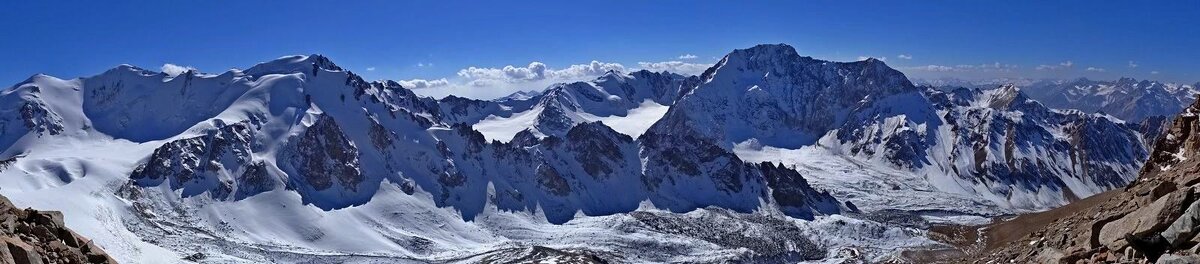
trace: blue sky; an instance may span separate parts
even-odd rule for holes
[[[540,88],[550,82],[587,77],[599,68],[692,70],[712,63],[731,50],[761,43],[788,43],[804,55],[847,62],[865,56],[884,58],[887,63],[913,77],[993,78],[998,77],[1066,78],[1082,77],[1112,79],[1120,76],[1188,83],[1200,81],[1200,19],[1200,1],[1187,1],[915,1],[757,1],[753,2],[677,1],[529,1],[525,2],[377,1],[303,1],[288,3],[269,1],[164,1],[160,2],[36,1],[9,3],[0,10],[0,62],[0,87],[20,81],[37,72],[65,78],[94,75],[123,62],[154,70],[168,63],[215,73],[234,67],[243,68],[284,55],[320,53],[369,79],[429,80],[421,93],[435,95],[454,93],[487,98],[520,89]],[[541,74],[536,78],[527,76],[531,71]]]

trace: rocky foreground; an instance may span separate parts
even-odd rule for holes
[[[1197,115],[1200,111],[1200,101],[1187,109],[1178,117],[1163,137],[1158,139],[1150,159],[1142,169],[1138,180],[1122,190],[1113,190],[1059,209],[1020,217],[983,228],[979,232],[985,236],[979,250],[964,260],[980,263],[1200,263],[1200,193],[1200,157],[1196,156],[1200,148],[1200,126]]]
[[[117,263],[91,241],[79,235],[65,227],[62,213],[57,211],[39,211],[31,209],[20,209],[14,206],[7,198],[0,196],[0,263],[28,264],[55,263]]]

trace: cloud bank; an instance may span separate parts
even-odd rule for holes
[[[196,68],[189,66],[183,66],[167,63],[161,66],[160,71],[169,75],[170,76],[177,76],[186,72],[190,70],[196,70]]]
[[[502,97],[517,91],[541,90],[556,83],[592,80],[610,71],[626,73],[643,69],[656,72],[664,71],[686,75],[699,75],[712,64],[686,62],[682,61],[638,62],[636,67],[628,67],[620,63],[593,60],[587,63],[569,65],[560,68],[551,66],[539,61],[533,61],[524,65],[508,65],[501,67],[489,67],[471,66],[458,70],[453,77],[428,79],[420,78],[398,81],[402,86],[412,89],[421,94],[440,98],[452,94],[460,96],[483,99]],[[696,56],[689,54],[683,54],[681,58]]]

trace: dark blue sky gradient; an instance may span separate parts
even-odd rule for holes
[[[905,72],[919,77],[954,76],[977,78],[999,76],[1072,78],[1082,76],[1109,79],[1124,76],[1191,83],[1200,80],[1200,1],[894,1],[754,1],[524,1],[520,2],[396,1],[184,1],[23,1],[4,4],[0,11],[0,86],[16,83],[37,72],[65,78],[93,75],[124,62],[155,70],[164,63],[194,66],[205,72],[220,72],[232,67],[243,68],[284,55],[320,53],[370,79],[450,78],[465,67],[500,67],[540,61],[554,68],[596,60],[631,64],[675,60],[682,54],[699,55],[692,62],[710,63],[731,50],[761,43],[786,43],[795,46],[800,53],[829,60],[855,60],[860,56],[886,57],[892,67],[975,65],[999,63],[1017,67],[1006,73],[965,72],[925,72],[910,69]],[[1071,60],[1074,68],[1055,71],[1036,70],[1037,65],[1054,65]],[[912,55],[912,59],[898,59],[899,54]],[[1088,66],[1106,71],[1087,71]]]

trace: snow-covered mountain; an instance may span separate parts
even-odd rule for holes
[[[830,62],[801,56],[790,46],[777,44],[735,50],[699,76],[649,72],[609,72],[592,81],[557,84],[541,92],[516,94],[495,100],[422,97],[392,81],[368,82],[319,55],[287,57],[220,74],[185,73],[173,75],[123,65],[95,76],[66,80],[39,74],[0,93],[0,191],[19,204],[66,211],[72,228],[92,238],[124,262],[170,262],[197,252],[218,262],[401,261],[474,262],[528,257],[581,260],[596,258],[626,262],[798,261],[825,258],[883,260],[903,248],[931,243],[920,229],[930,222],[976,221],[1001,214],[1049,208],[1128,183],[1146,157],[1144,131],[1154,130],[1101,114],[1047,108],[1015,88],[938,90],[913,85],[904,75],[880,61]]]
[[[1087,112],[1102,112],[1132,122],[1141,122],[1146,119],[1157,116],[1172,117],[1194,101],[1199,90],[1193,85],[1160,82],[1148,80],[1138,80],[1131,78],[1123,78],[1113,81],[1098,81],[1081,78],[1069,81],[1044,81],[1028,84],[1024,90],[1033,98],[1052,108],[1069,109],[1077,109]]]
[[[644,241],[609,230],[616,225],[623,232],[645,232],[675,253],[623,252],[621,257],[653,261],[743,258],[809,259],[826,257],[825,248],[812,245],[807,236],[789,238],[806,245],[766,251],[739,251],[753,241],[712,244],[713,238],[660,226],[688,224],[695,219],[657,216],[651,220],[615,214],[637,211],[648,215],[690,212],[701,218],[716,214],[757,227],[765,237],[780,228],[797,228],[793,221],[855,210],[812,186],[796,171],[773,164],[744,162],[727,150],[710,146],[666,165],[647,160],[647,153],[667,153],[680,146],[639,141],[587,116],[626,116],[643,104],[671,105],[683,92],[690,77],[645,71],[628,74],[610,73],[594,81],[558,85],[537,96],[490,101],[450,98],[439,100],[418,96],[394,81],[368,82],[319,55],[291,56],[216,75],[188,72],[175,76],[123,65],[92,77],[65,80],[39,74],[0,93],[0,166],[1,190],[20,204],[34,204],[67,211],[75,226],[127,262],[164,262],[194,253],[216,257],[221,261],[299,261],[307,259],[388,258],[448,261],[493,250],[519,248],[528,243],[561,247],[589,246],[588,250],[609,250],[636,246]],[[466,122],[480,125],[497,112],[523,114],[536,110],[537,124],[517,134],[511,143],[491,142]],[[587,242],[521,230],[561,229],[563,233],[605,229]],[[587,215],[598,218],[567,223]],[[665,168],[683,163],[690,169]]]
[[[734,51],[701,76],[702,84],[683,97],[642,137],[668,139],[679,145],[707,142],[716,148],[733,150],[744,156],[753,156],[772,161],[787,161],[786,156],[766,157],[760,152],[816,148],[883,166],[909,171],[940,191],[983,197],[1001,207],[1026,210],[1044,209],[1125,184],[1131,180],[1147,155],[1142,138],[1134,126],[1108,116],[1049,109],[1026,97],[1015,86],[992,90],[959,90],[947,93],[915,86],[900,73],[876,59],[845,63],[824,61],[800,56],[788,45],[760,45],[752,48]],[[657,159],[670,160],[672,153],[648,154],[651,164]],[[804,166],[808,162],[793,160],[790,165]],[[696,153],[692,148],[677,153]]]
[[[453,118],[453,122],[470,123],[490,140],[509,141],[520,132],[526,130],[540,138],[549,135],[562,136],[572,127],[581,123],[600,121],[624,134],[636,137],[642,133],[655,121],[681,96],[698,83],[698,78],[694,76],[684,76],[667,72],[653,72],[642,70],[627,74],[614,71],[610,71],[592,81],[555,84],[541,92],[535,93],[522,92],[491,101],[476,100],[451,96],[441,100]]]

